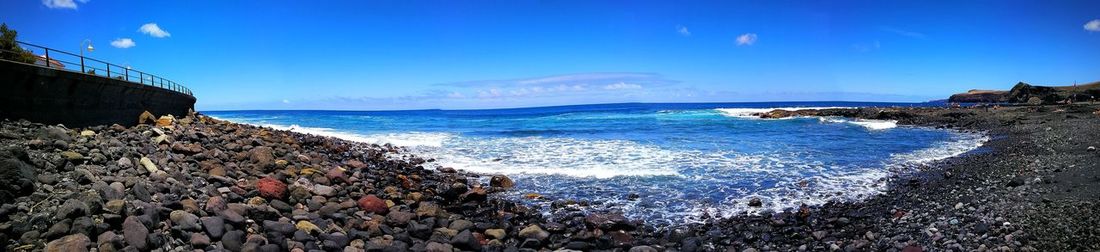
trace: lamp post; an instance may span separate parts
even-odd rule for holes
[[[84,56],[84,52],[86,49],[89,53],[90,52],[94,51],[94,47],[93,47],[91,42],[90,39],[85,39],[81,44],[80,54],[81,66],[82,73],[86,72],[85,69]],[[84,48],[84,44],[88,44],[86,48]]]

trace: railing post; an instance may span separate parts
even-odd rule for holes
[[[108,62],[106,65],[106,75],[109,79],[111,76],[110,65]]]
[[[48,48],[44,48],[45,52],[44,56],[45,58],[46,65],[47,67],[51,67],[50,62],[49,54],[49,50]]]
[[[125,71],[125,77],[124,77],[127,82],[128,80],[129,74],[128,72],[129,68],[125,68],[124,73]]]
[[[80,60],[81,64],[82,73],[86,74],[84,59],[84,57],[82,56],[80,56]]]
[[[139,82],[140,84],[144,84],[144,79],[143,72],[140,72],[139,70]]]

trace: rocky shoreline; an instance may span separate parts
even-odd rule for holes
[[[466,250],[503,251],[537,250],[724,251],[887,251],[996,250],[1009,251],[1100,250],[1100,220],[1095,209],[1100,191],[1100,166],[1100,115],[1094,114],[1100,106],[1063,106],[948,108],[877,108],[785,111],[786,116],[833,116],[894,120],[901,124],[983,131],[994,137],[980,151],[924,167],[920,171],[892,178],[889,192],[858,203],[833,203],[776,213],[711,220],[706,223],[658,229],[616,214],[573,211],[569,200],[555,205],[554,215],[492,195],[513,186],[507,177],[468,173],[451,169],[424,169],[427,160],[407,154],[401,148],[366,144],[232,123],[195,115],[127,128],[118,125],[71,129],[19,121],[4,121],[0,127],[0,241],[5,251],[150,251],[228,250],[233,251],[443,251]]]

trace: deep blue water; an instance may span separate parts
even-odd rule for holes
[[[986,138],[982,135],[916,127],[899,126],[887,121],[867,121],[838,118],[799,118],[770,120],[751,118],[748,113],[786,107],[938,106],[932,104],[822,102],[780,103],[616,104],[566,106],[535,108],[481,110],[349,111],[211,111],[204,114],[232,121],[344,138],[348,140],[406,146],[414,153],[437,159],[430,165],[451,167],[488,174],[507,174],[517,182],[517,188],[505,196],[539,205],[548,205],[548,200],[527,200],[522,195],[537,192],[550,200],[561,199],[585,200],[659,225],[697,221],[702,213],[721,216],[764,210],[780,210],[805,204],[820,204],[830,200],[856,200],[881,192],[889,174],[908,171],[913,166],[967,152],[979,146]],[[764,208],[751,208],[745,204],[752,197],[763,198]]]

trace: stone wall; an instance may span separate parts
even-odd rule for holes
[[[0,118],[13,120],[24,119],[34,122],[49,124],[63,124],[68,127],[119,124],[129,126],[137,124],[142,111],[148,111],[157,116],[169,114],[180,116],[184,115],[193,108],[196,98],[192,96],[161,88],[100,76],[93,76],[71,71],[54,69],[28,64],[0,60]]]

